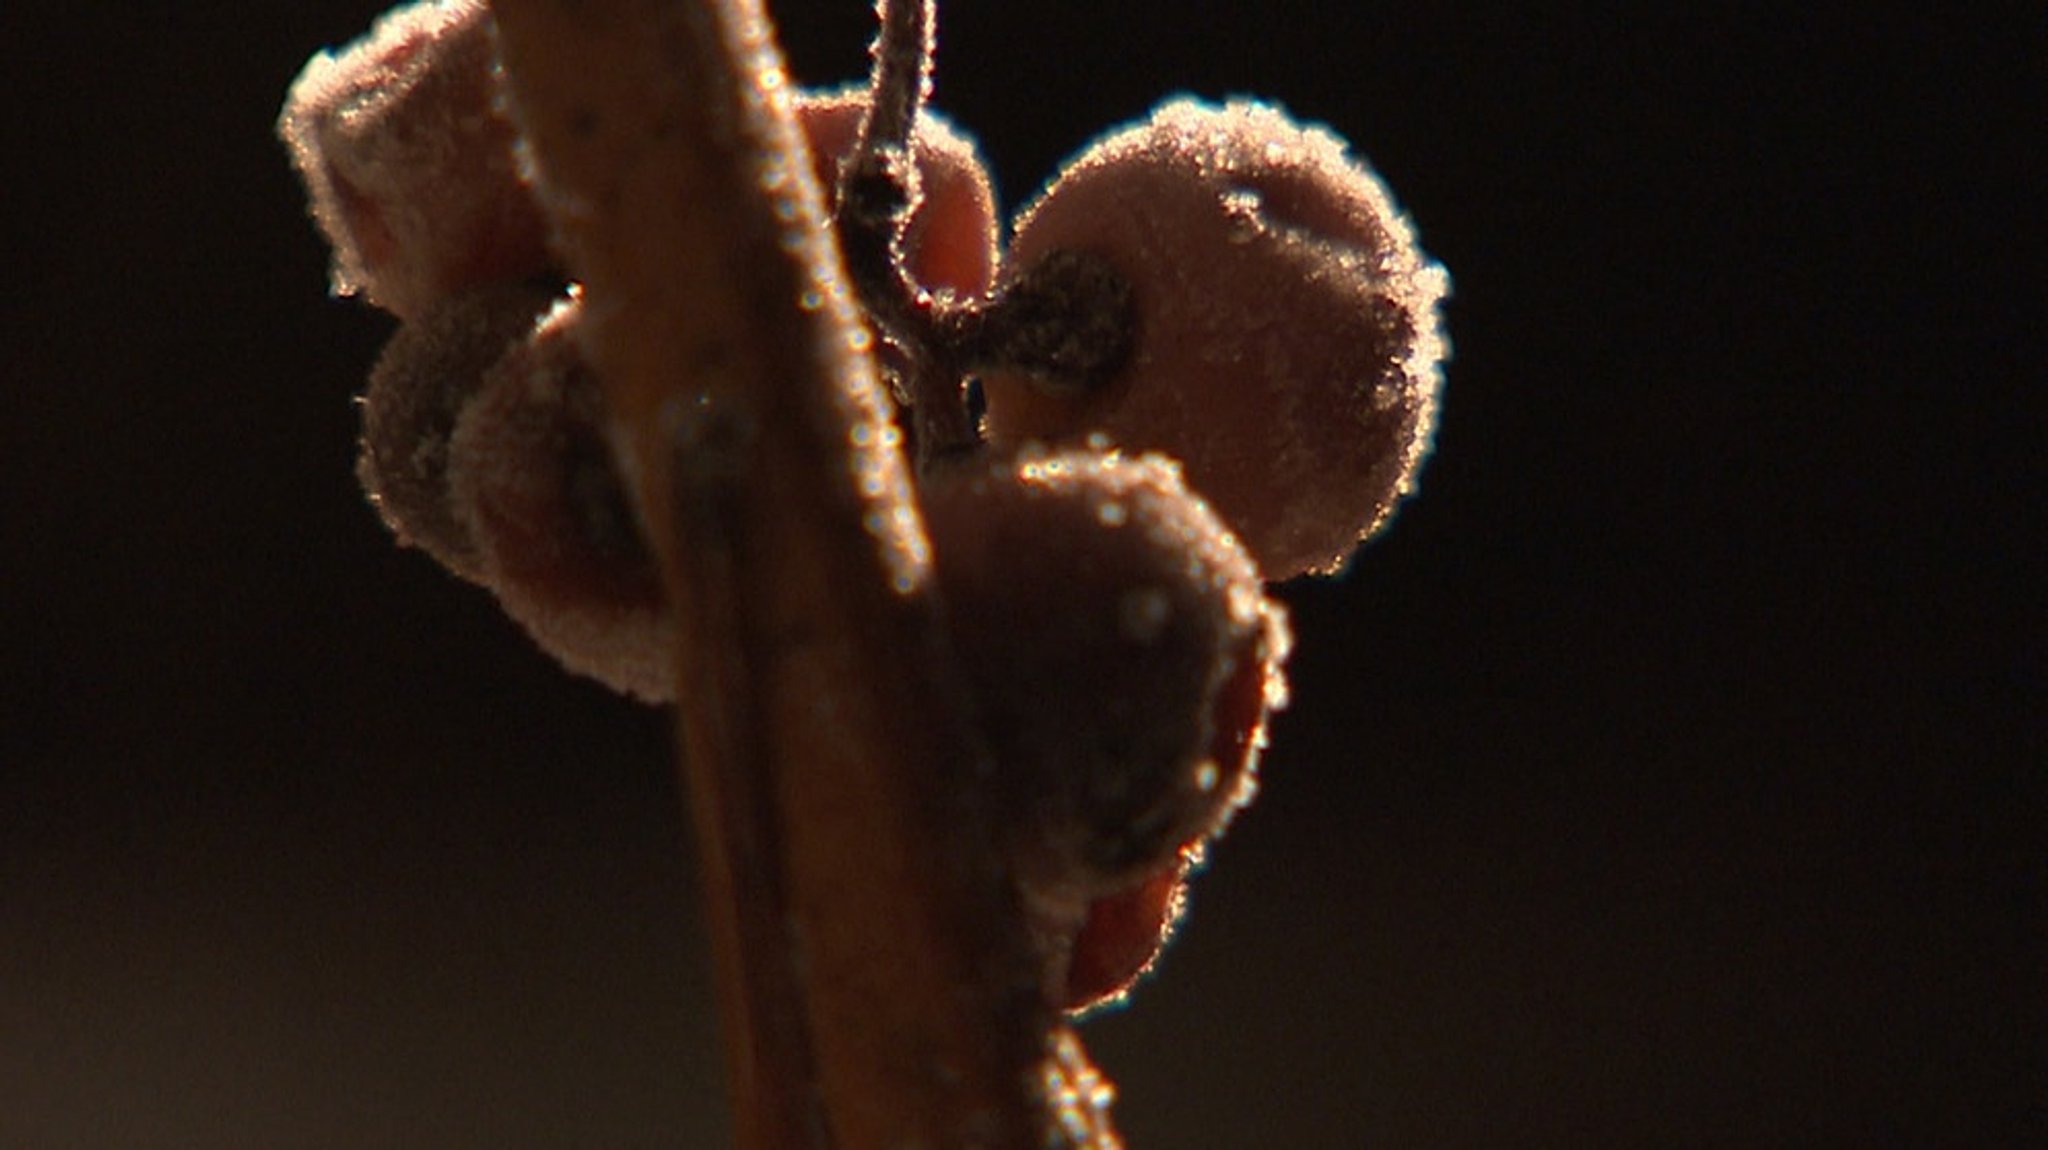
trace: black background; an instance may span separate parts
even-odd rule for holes
[[[982,139],[1012,204],[1085,140],[1173,91],[1263,94],[1346,134],[1388,179],[1455,280],[1448,399],[1422,494],[1340,580],[1287,587],[1300,637],[1294,706],[1279,723],[1261,800],[1216,853],[1183,939],[1128,1011],[1088,1024],[1134,1147],[2048,1146],[2048,768],[2043,741],[2041,187],[2022,169],[2038,149],[2044,20],[1795,5],[1260,4],[956,5],[944,14],[939,102]],[[367,28],[375,2],[159,5],[73,0],[46,26],[14,3],[0,19],[5,238],[0,706],[0,1147],[718,1146],[724,1123],[684,832],[661,718],[556,672],[480,594],[392,545],[352,484],[353,393],[390,323],[324,292],[324,255],[269,125],[304,57]],[[797,76],[835,82],[864,68],[867,4],[788,1],[778,8]]]

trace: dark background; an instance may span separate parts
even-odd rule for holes
[[[1129,1011],[1088,1025],[1136,1147],[2048,1146],[2048,757],[2043,754],[2041,186],[2022,169],[2038,149],[2044,20],[1778,6],[1259,4],[957,5],[945,13],[939,101],[983,139],[1012,204],[1087,138],[1174,91],[1265,94],[1348,135],[1386,176],[1455,280],[1448,399],[1422,494],[1340,580],[1287,587],[1301,641],[1261,800],[1216,853],[1184,937]],[[724,1123],[683,826],[661,718],[555,671],[480,594],[393,546],[352,484],[353,394],[390,323],[324,292],[324,255],[269,125],[304,57],[367,28],[377,3],[158,5],[77,0],[0,15],[5,246],[0,612],[0,1147],[713,1147]],[[866,3],[779,4],[798,77],[839,81],[864,68]]]

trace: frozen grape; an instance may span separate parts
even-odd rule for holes
[[[485,373],[526,336],[557,296],[552,285],[503,283],[468,290],[439,301],[393,334],[372,372],[362,402],[362,440],[357,472],[366,492],[400,542],[419,547],[458,575],[479,580],[479,556],[467,526],[453,511],[449,490],[449,444],[462,409],[482,387]]]
[[[1068,1011],[1085,1011],[1123,998],[1137,980],[1149,972],[1177,927],[1184,910],[1191,851],[1184,851],[1137,884],[1091,901],[1066,953],[1060,1005]]]
[[[912,210],[902,239],[910,273],[926,290],[946,290],[963,299],[986,292],[996,273],[998,229],[993,190],[986,168],[973,141],[931,110],[922,109],[917,119],[911,148],[918,168],[921,197]],[[871,97],[865,87],[802,93],[797,104],[797,115],[811,148],[818,178],[830,198],[836,191],[839,164],[853,149]]]
[[[978,723],[998,762],[997,799],[1012,814],[1011,839],[1020,880],[1033,889],[1087,900],[1142,880],[1187,844],[1217,829],[1248,791],[1267,713],[1284,695],[1279,667],[1288,644],[1283,612],[1265,596],[1249,557],[1166,460],[1068,453],[972,465],[927,479],[924,501],[940,595]]]
[[[514,129],[497,109],[494,38],[487,8],[477,0],[404,5],[381,18],[368,35],[339,52],[314,55],[292,86],[278,125],[310,196],[312,214],[333,249],[332,283],[336,294],[360,294],[403,319],[417,318],[447,295],[488,281],[528,278],[549,268],[546,224],[517,160]]]
[[[1087,149],[1020,217],[1001,283],[1015,283],[1044,261],[1079,254],[1101,261],[1129,285],[1134,315],[1130,353],[1113,377],[1090,386],[998,366],[985,373],[987,435],[998,445],[1077,443],[1098,432],[1126,450],[1162,452],[1183,461],[1190,485],[1204,493],[1273,579],[1339,568],[1361,540],[1382,526],[1408,490],[1433,437],[1444,344],[1437,314],[1447,277],[1417,249],[1412,229],[1379,181],[1327,131],[1302,126],[1270,107],[1241,101],[1216,107],[1182,99]]]
[[[1046,964],[1049,998],[1075,1010],[1116,994],[1151,964],[1177,912],[1188,852],[1219,831],[1249,794],[1269,711],[1285,701],[1281,666],[1290,642],[1282,609],[1264,596],[1256,567],[1210,509],[1182,484],[1177,466],[1163,459],[1070,452],[956,465],[927,477],[924,501],[940,595],[978,728],[997,764],[992,788],[1010,858]]]
[[[673,630],[661,582],[612,452],[612,424],[598,383],[576,343],[583,305],[565,300],[488,372],[482,390],[464,408],[449,450],[450,501],[475,545],[481,578],[496,593],[504,610],[565,667],[648,702],[671,700]]]

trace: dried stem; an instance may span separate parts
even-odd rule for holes
[[[982,749],[965,723],[930,583],[925,541],[863,329],[839,285],[847,282],[789,108],[789,89],[759,0],[493,0],[510,93],[563,254],[587,294],[588,347],[619,428],[619,450],[675,613],[680,759],[697,822],[740,1144],[745,1150],[1114,1147],[1091,1089],[1092,1071],[1039,995],[1031,946],[989,827]]]
[[[936,22],[935,0],[878,0],[880,27],[872,52],[871,99],[854,148],[839,176],[837,225],[849,272],[861,300],[885,334],[904,354],[904,388],[911,406],[920,470],[933,459],[971,450],[979,441],[965,404],[964,371],[940,333],[939,305],[909,276],[903,250],[905,227],[922,194],[912,145],[918,116],[929,93]]]
[[[929,96],[935,43],[936,19],[935,0],[876,0],[881,27],[873,47],[874,67],[871,84],[872,100],[859,137],[863,151],[876,146],[900,151],[909,145],[916,116]]]

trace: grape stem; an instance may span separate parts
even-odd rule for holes
[[[935,49],[936,21],[935,0],[878,0],[880,27],[870,54],[874,57],[870,102],[859,133],[863,151],[879,148],[900,152],[908,147],[915,128],[915,118],[929,97]]]
[[[922,196],[913,146],[917,117],[930,94],[937,12],[934,0],[877,0],[880,25],[871,53],[870,98],[853,151],[840,166],[835,224],[851,279],[864,306],[900,357],[899,398],[911,408],[919,471],[928,470],[933,461],[969,453],[980,446],[981,436],[968,411],[965,383],[969,371],[988,368],[1015,370],[1047,390],[1072,392],[1100,386],[1125,362],[1134,339],[1135,314],[1128,283],[1099,257],[1060,251],[1025,271],[988,300],[937,300],[911,279],[904,250],[905,230]]]
[[[964,367],[945,333],[944,317],[957,306],[939,303],[910,277],[903,248],[905,228],[922,195],[913,144],[917,117],[930,93],[937,13],[934,0],[877,0],[880,25],[873,47],[870,98],[854,149],[840,167],[835,223],[847,267],[864,307],[901,357],[900,394],[911,410],[919,471],[926,471],[934,461],[972,452],[981,442],[967,409]]]
[[[804,307],[846,276],[786,93],[780,59],[760,0],[491,0],[512,112],[529,149],[558,247],[590,305],[585,347],[619,432],[622,477],[632,492],[674,616],[679,763],[694,816],[740,1150],[894,1150],[898,1147],[1111,1150],[1119,1142],[1094,1108],[1093,1068],[1041,992],[1038,959],[993,827],[986,747],[972,726],[942,627],[919,513],[887,422],[893,417],[852,309]],[[766,190],[762,172],[789,174]]]
[[[1104,387],[1127,363],[1136,339],[1137,314],[1130,283],[1103,258],[1088,252],[1055,250],[1014,275],[991,299],[979,305],[951,310],[939,318],[939,338],[953,361],[981,370],[996,369],[1019,374],[1045,392],[1072,395]]]

